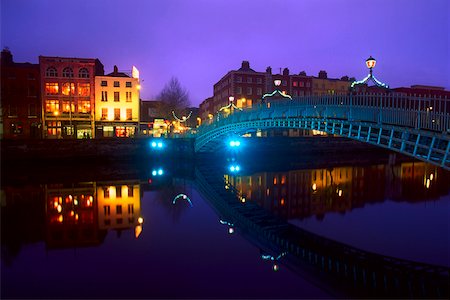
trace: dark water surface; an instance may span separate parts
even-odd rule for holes
[[[291,262],[287,256],[275,261],[267,258],[276,256],[242,227],[226,225],[220,211],[197,186],[194,172],[180,172],[177,166],[183,162],[162,163],[152,161],[140,176],[125,175],[120,179],[104,177],[94,180],[57,180],[35,183],[7,183],[2,186],[1,298],[330,298],[346,296],[345,292],[337,291]],[[240,172],[229,172],[229,165],[236,162],[223,160],[211,161],[207,166],[219,170],[206,176],[219,176],[232,184],[240,195],[243,205],[256,204],[280,219],[317,234],[367,251],[398,258],[450,267],[450,198],[449,173],[421,162],[408,162],[393,164],[379,163],[360,165],[356,163],[322,165],[312,168],[298,168],[295,159],[289,158],[289,164],[284,160],[266,167],[248,160],[240,163]],[[127,166],[131,169],[142,166]]]

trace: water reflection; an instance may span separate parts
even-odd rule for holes
[[[281,171],[257,172],[246,175],[225,174],[224,179],[232,185],[238,192],[241,198],[241,202],[252,201],[277,215],[287,219],[294,218],[302,219],[314,216],[321,221],[327,213],[334,212],[345,214],[353,209],[363,207],[368,203],[381,202],[387,200],[417,202],[430,200],[449,193],[449,173],[437,167],[421,162],[408,162],[397,165],[349,166],[314,169]]]

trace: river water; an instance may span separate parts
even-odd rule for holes
[[[275,265],[270,249],[256,239],[243,228],[228,224],[218,208],[197,184],[193,164],[180,170],[181,161],[165,162],[153,159],[138,166],[123,166],[124,170],[144,167],[139,173],[116,170],[120,176],[81,177],[59,176],[57,170],[52,179],[7,183],[2,185],[1,235],[1,298],[330,298],[347,296],[328,286],[281,257]],[[253,203],[282,221],[316,234],[367,251],[397,258],[450,267],[450,213],[450,174],[441,169],[418,161],[361,163],[356,153],[353,162],[347,158],[344,163],[323,161],[315,166],[301,167],[301,156],[266,165],[236,158],[210,160],[203,164],[217,171],[203,175],[220,177],[236,189],[243,205]]]

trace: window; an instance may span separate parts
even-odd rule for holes
[[[257,78],[257,84],[262,84],[262,78]]]
[[[304,82],[300,81],[299,83],[299,87],[304,87]]]
[[[108,101],[107,92],[108,91],[102,91],[101,101],[105,102]]]
[[[58,75],[57,76],[57,72],[56,68],[52,67],[48,67],[50,68],[47,68],[46,72],[46,76],[49,77],[57,77]]]
[[[36,88],[34,85],[29,85],[28,88],[28,97],[37,97],[37,93]]]
[[[252,88],[251,87],[247,87],[247,95],[252,95]]]
[[[132,102],[132,96],[131,98],[132,93],[130,92],[126,92],[126,102]]]
[[[79,83],[78,86],[78,95],[81,96],[90,96],[90,84],[88,83]]]
[[[53,121],[51,122],[47,122],[47,135],[50,136],[57,137],[61,136],[61,122],[57,122]]]
[[[70,101],[65,100],[63,101],[62,102],[62,110],[64,113],[68,113],[70,112],[74,113],[75,109],[75,104]]]
[[[81,68],[79,71],[79,78],[89,78],[89,71],[85,68]]]
[[[63,77],[73,77],[73,69],[69,67],[67,67],[63,69]]]
[[[105,86],[106,88],[107,84],[107,81],[101,81],[101,86]]]
[[[293,81],[292,85],[295,87],[299,86],[298,85],[298,82],[297,81]]]
[[[58,111],[59,111],[59,101],[57,100],[46,100],[45,103],[46,110],[44,110],[48,113],[52,113]]]
[[[126,83],[126,87],[129,88],[133,87],[132,86],[132,82],[127,81]]]
[[[253,82],[252,77],[247,77],[247,83],[252,83]]]
[[[287,81],[285,80],[283,80],[282,83],[283,86],[287,86]]]
[[[114,92],[114,100],[115,102],[119,102],[120,100],[120,92]]]
[[[17,117],[18,113],[18,109],[16,105],[9,105],[8,114],[9,117]]]
[[[122,214],[122,205],[116,205],[116,214]]]
[[[132,204],[128,204],[128,214],[134,214],[134,205]]]
[[[262,88],[257,88],[257,95],[262,95]]]
[[[126,111],[126,120],[132,120],[132,109],[127,108]]]
[[[103,187],[104,197],[105,198],[109,198],[110,196],[109,188],[105,187],[104,189]]]
[[[310,82],[306,82],[305,86],[306,84],[306,87],[311,87],[311,83]]]
[[[90,113],[91,111],[91,105],[89,100],[79,100],[78,103],[78,112],[81,113]]]
[[[293,91],[293,96],[298,96],[298,91],[296,90]]]
[[[118,81],[114,81],[114,87],[120,87],[120,82]]]
[[[35,80],[36,78],[34,73],[28,73],[28,78],[27,76],[28,80]]]
[[[110,214],[110,206],[109,205],[105,205],[104,208],[104,214],[105,216],[109,216]]]
[[[115,108],[114,111],[114,120],[120,120],[120,108]]]
[[[134,193],[133,186],[128,186],[128,197],[133,197],[134,195]]]
[[[33,103],[29,104],[28,113],[28,115],[31,117],[35,117],[37,116],[38,108],[36,104]]]
[[[58,83],[45,83],[45,88],[47,96],[48,95],[57,95],[59,92],[59,88]]]
[[[116,191],[116,196],[117,198],[121,198],[122,196],[122,186],[117,186],[115,187]]]
[[[242,77],[241,76],[237,76],[236,81],[236,82],[241,83],[242,81]]]
[[[108,109],[106,108],[102,108],[101,113],[101,120],[107,120],[108,116]]]
[[[242,88],[240,87],[236,87],[236,94],[242,94]]]
[[[117,224],[119,225],[123,223],[123,219],[121,218],[117,218],[116,221]],[[120,213],[121,215],[121,212]]]
[[[69,95],[73,95],[75,91],[75,84],[73,83],[63,83],[62,88],[62,94],[67,96]]]

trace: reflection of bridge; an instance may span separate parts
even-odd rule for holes
[[[196,140],[195,151],[200,152],[210,151],[216,146],[223,136],[273,128],[287,128],[316,130],[345,137],[390,149],[442,167],[450,171],[450,99],[419,97],[410,97],[394,94],[362,95],[307,97],[290,100],[278,100],[264,103],[256,107],[233,113],[201,127],[198,132]]]
[[[277,218],[254,203],[243,201],[235,188],[225,182],[217,171],[202,165],[196,172],[196,180],[198,189],[210,203],[220,216],[253,240],[278,254],[282,253],[287,255],[279,259],[281,263],[303,274],[307,272],[327,284],[337,291],[343,291],[347,296],[368,297],[449,298],[450,268],[403,260],[364,251],[305,231]]]

